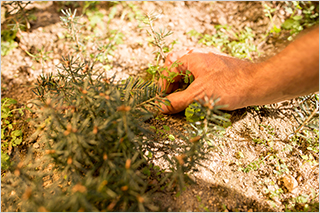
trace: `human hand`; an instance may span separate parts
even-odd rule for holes
[[[165,66],[172,72],[181,73],[185,74],[188,69],[194,77],[194,81],[183,91],[173,93],[173,92],[179,88],[179,81],[183,76],[179,75],[174,78],[172,83],[167,82],[165,79],[160,79],[159,82],[161,88],[167,88],[166,93],[171,93],[167,97],[171,104],[167,107],[164,103],[161,106],[163,113],[170,114],[177,113],[183,110],[196,99],[202,98],[206,95],[210,97],[220,98],[219,105],[227,105],[222,109],[231,110],[246,106],[246,101],[248,97],[251,80],[250,73],[254,68],[254,64],[250,62],[240,60],[221,53],[215,49],[189,49],[170,53],[166,59]],[[176,60],[180,65],[177,67],[169,68]],[[163,74],[168,77],[168,72],[164,71]]]

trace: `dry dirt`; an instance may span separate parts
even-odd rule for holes
[[[286,138],[298,124],[293,118],[292,111],[295,101],[290,100],[271,105],[259,111],[249,108],[237,110],[231,112],[232,125],[226,131],[225,137],[216,139],[217,148],[210,153],[209,160],[203,162],[208,168],[199,168],[199,172],[193,175],[196,184],[188,186],[185,192],[178,196],[173,192],[157,192],[153,198],[160,206],[163,211],[240,211],[285,211],[285,205],[295,198],[301,195],[309,195],[309,204],[313,198],[318,206],[319,184],[319,170],[318,165],[311,165],[303,160],[300,156],[308,151],[294,148],[292,152],[286,149],[289,142]],[[235,31],[242,29],[246,26],[250,27],[256,35],[255,40],[261,55],[253,55],[254,62],[275,54],[286,45],[286,34],[282,34],[276,38],[270,36],[262,41],[262,37],[270,28],[270,20],[264,16],[262,2],[131,2],[136,5],[139,11],[146,12],[154,10],[162,10],[164,15],[161,19],[155,22],[156,27],[166,27],[175,33],[168,38],[168,42],[177,39],[179,43],[175,45],[174,50],[178,50],[188,47],[205,47],[185,34],[193,29],[204,34],[211,34],[215,33],[214,25],[221,24],[231,25]],[[66,55],[70,50],[66,40],[61,38],[66,30],[61,25],[59,8],[66,9],[70,6],[55,2],[34,3],[28,7],[29,13],[35,15],[37,19],[31,21],[31,27],[30,32],[22,32],[17,39],[18,47],[11,51],[9,55],[1,57],[1,89],[2,97],[9,97],[17,99],[20,104],[26,103],[35,96],[29,87],[41,72],[56,72],[55,66],[60,63],[61,56]],[[138,28],[138,21],[128,19],[134,13],[126,3],[114,5],[118,12],[107,27],[119,30],[124,34],[123,43],[118,45],[111,59],[112,68],[108,72],[112,75],[116,73],[118,79],[126,79],[129,75],[147,77],[145,71],[149,63],[153,63],[153,55],[154,47],[147,42],[148,34]],[[159,128],[163,125],[169,125],[173,131],[180,131],[186,123],[183,113],[171,116],[163,115],[165,121],[154,123]],[[52,58],[42,64],[34,60],[24,52],[23,47],[33,54],[43,47],[47,51],[53,51],[48,55]],[[106,2],[99,5],[99,10],[105,15],[101,23],[96,26],[99,30],[97,34],[103,34],[106,29],[105,24],[108,20],[111,6]],[[239,171],[240,166],[244,167],[259,158],[263,155],[265,164],[261,164],[259,169],[248,172]],[[287,15],[280,2],[272,6],[277,7],[278,11],[274,17],[274,23],[278,26],[284,21]],[[270,146],[255,143],[252,139],[271,139],[273,143],[273,153],[268,153]],[[298,186],[290,192],[283,186],[283,178],[288,178],[284,181],[297,181]],[[264,189],[274,191],[279,188],[283,188],[284,192],[280,195],[272,198]],[[287,166],[287,172],[276,176],[275,171],[281,171],[277,168],[278,162]],[[88,19],[84,16],[81,20],[88,26]],[[276,153],[279,159],[272,159],[268,157]],[[239,151],[243,154],[243,158],[238,156]],[[318,163],[319,158],[317,153],[315,158]],[[93,45],[89,51],[94,52]],[[98,63],[97,68],[103,68]],[[78,15],[82,9],[78,8]],[[75,4],[69,5],[77,8]]]

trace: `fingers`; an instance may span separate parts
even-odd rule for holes
[[[171,114],[179,112],[185,109],[189,104],[193,102],[195,97],[196,91],[202,91],[198,88],[203,88],[204,83],[198,83],[202,81],[196,79],[206,73],[208,67],[211,67],[219,61],[219,56],[227,56],[215,48],[206,49],[202,48],[187,48],[186,50],[174,52],[168,55],[164,67],[168,70],[164,70],[162,73],[165,77],[169,77],[171,72],[178,73],[179,75],[169,80],[170,82],[163,78],[159,78],[159,84],[161,87],[161,91],[165,91],[166,93],[170,93],[174,91],[180,86],[178,81],[183,77],[179,74],[184,74],[188,69],[192,74],[195,80],[186,90],[172,94],[167,97],[171,103],[171,105],[167,106],[163,104],[161,106],[163,113]],[[178,66],[172,66],[176,61],[181,65]],[[214,54],[217,57],[213,57]]]
[[[174,114],[179,112],[185,109],[189,104],[189,97],[184,97],[188,94],[184,91],[180,91],[182,92],[178,92],[168,95],[167,98],[168,99],[170,103],[169,105],[161,104],[162,113],[167,114]]]
[[[189,58],[189,55],[194,54],[201,53],[206,54],[211,53],[222,56],[229,56],[223,53],[218,49],[213,47],[214,48],[196,48],[190,47],[185,50],[178,51],[170,53],[166,58],[164,67],[165,69],[169,69],[170,72],[174,72],[178,73],[186,71],[184,70],[188,68],[189,68],[189,64],[184,64],[189,61],[190,58],[192,61],[197,61],[197,59],[193,57]],[[168,81],[164,78],[160,78],[158,83],[161,87],[161,90],[164,91],[166,90],[166,93],[169,93],[173,91],[172,86],[168,86]],[[173,63],[177,61],[186,66],[173,67],[171,67]],[[182,77],[179,75],[174,78],[173,77],[173,82],[170,82],[170,84],[179,81]],[[162,74],[166,77],[170,76],[167,70],[164,70]]]
[[[161,87],[161,91],[162,91],[168,94],[176,90],[179,86],[179,81],[182,77],[181,73],[182,74],[185,74],[186,70],[190,71],[194,77],[196,79],[198,75],[197,74],[198,70],[203,68],[203,63],[200,62],[203,60],[203,57],[208,54],[205,50],[193,48],[190,48],[185,51],[180,51],[169,54],[165,62],[165,66],[164,67],[169,70],[164,70],[162,73],[165,77],[160,78],[158,83]],[[169,80],[171,81],[166,80],[170,77],[170,73],[176,73],[179,75]],[[176,62],[180,65],[173,65],[174,62]]]
[[[183,110],[189,106],[195,99],[201,97],[202,93],[202,88],[200,84],[199,86],[199,82],[196,81],[189,85],[189,86],[186,90],[168,95],[166,98],[168,99],[170,103],[169,105],[161,104],[161,108],[163,113],[168,114],[174,114],[179,112]]]
[[[178,51],[170,53],[166,58],[164,68],[170,69],[169,70],[170,72],[174,72],[179,73],[179,70],[175,67],[171,67],[174,62],[175,62],[182,57],[187,54],[191,50],[180,50],[182,51]],[[164,78],[160,78],[158,83],[161,87],[161,91],[165,91],[166,89],[166,93],[170,93],[171,92],[175,90],[172,90],[172,85],[171,87],[167,85],[168,83],[166,79]],[[182,78],[179,75],[172,79],[173,81],[173,83],[178,81]],[[161,73],[166,77],[170,76],[169,75],[168,71],[166,70],[165,70]]]

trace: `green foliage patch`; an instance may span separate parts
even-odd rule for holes
[[[1,55],[3,56],[8,55],[10,51],[18,46],[16,42],[14,40],[16,37],[17,31],[22,30],[29,30],[30,28],[29,18],[25,10],[26,6],[30,4],[32,2],[28,1],[6,1],[0,6],[7,8],[7,6],[10,6],[10,9],[6,10],[5,14],[2,18],[4,19],[4,21],[1,25]]]
[[[225,52],[235,57],[242,59],[246,58],[251,59],[251,52],[258,52],[256,46],[253,41],[254,41],[254,35],[251,28],[247,27],[243,30],[237,33],[231,30],[233,27],[226,25],[215,25],[216,33],[212,35],[206,34],[202,34],[194,30],[192,30],[187,33],[190,37],[194,37],[198,39],[198,43],[201,43],[207,46],[214,46],[218,48],[223,52]],[[232,38],[231,36],[232,33]]]
[[[315,4],[312,2],[297,1],[294,1],[290,2],[286,2],[286,11],[292,15],[282,23],[281,27],[286,30],[290,31],[291,36],[288,37],[288,40],[292,40],[294,35],[296,35],[303,30],[316,24],[319,22],[319,5]]]
[[[18,124],[22,123],[24,121],[19,120],[15,114],[16,113],[17,113],[21,116],[25,115],[24,114],[24,110],[28,109],[27,107],[17,108],[13,109],[17,103],[18,102],[14,99],[10,98],[5,98],[1,99],[1,169],[6,171],[9,167],[11,163],[9,155],[11,155],[13,147],[15,147],[22,143],[23,135],[22,129],[18,128]]]
[[[45,189],[38,191],[43,182],[38,180],[38,176],[34,169],[39,168],[36,163],[31,161],[26,169],[21,164],[10,166],[11,173],[7,174],[3,183],[3,191],[10,192],[13,183],[23,181],[25,177],[33,174],[37,178],[30,179],[24,186],[14,191],[21,196],[27,193],[27,199],[23,199],[18,203],[14,202],[14,197],[5,197],[7,208],[13,210],[17,208],[22,211],[35,211],[41,208],[52,211],[77,211],[82,209],[86,211],[99,211],[103,210],[114,211],[135,211],[156,210],[150,199],[151,194],[161,186],[170,189],[177,187],[182,190],[188,178],[187,173],[195,171],[201,160],[206,158],[205,142],[206,134],[198,135],[191,132],[189,137],[179,136],[187,142],[179,145],[174,143],[170,146],[161,143],[153,133],[144,127],[144,122],[154,115],[148,109],[157,107],[157,102],[164,102],[157,96],[159,90],[153,83],[131,78],[121,83],[116,83],[113,78],[109,79],[99,72],[95,72],[92,65],[79,61],[72,57],[65,57],[61,65],[57,76],[41,76],[33,92],[40,97],[33,102],[38,107],[37,131],[34,135],[41,134],[41,142],[45,146],[44,150],[45,158],[43,168],[50,163],[54,165],[54,170],[59,172],[62,189],[54,185]],[[154,155],[154,150],[158,145],[163,146],[161,150],[166,152],[175,150],[176,155],[169,157],[166,153],[161,156],[169,165],[168,170],[164,173],[157,186],[153,186],[148,180],[152,171],[148,172]],[[212,126],[207,130],[215,132],[222,129],[217,125],[208,121],[207,125]],[[209,120],[222,119],[222,117],[210,117],[217,109],[208,110]],[[168,126],[164,126],[164,130],[170,130]],[[46,196],[38,196],[41,191]],[[52,205],[59,200],[60,205]],[[49,194],[53,190],[56,194]],[[20,202],[21,207],[16,206]],[[38,183],[32,182],[37,179]]]

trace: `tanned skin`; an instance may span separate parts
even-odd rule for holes
[[[254,63],[234,58],[221,53],[213,49],[210,50],[190,48],[184,51],[179,51],[169,54],[165,62],[165,67],[170,68],[173,62],[177,61],[181,65],[170,69],[171,72],[185,73],[187,69],[191,72],[195,80],[183,91],[173,93],[179,87],[178,81],[182,78],[178,75],[170,85],[164,80],[158,81],[162,88],[167,88],[166,93],[171,93],[167,97],[171,104],[167,106],[163,104],[161,106],[163,113],[170,114],[177,113],[183,110],[194,101],[205,96],[220,98],[219,105],[226,105],[223,109],[228,110],[232,110],[248,106],[270,104],[319,91],[319,27],[318,25],[289,44],[286,48],[276,55],[263,62],[258,63]],[[163,75],[169,75],[165,71]]]

